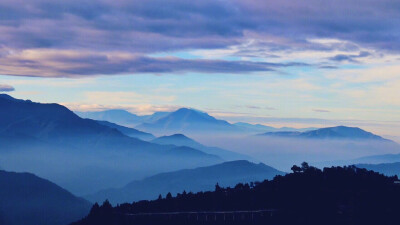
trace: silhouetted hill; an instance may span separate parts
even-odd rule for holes
[[[79,117],[65,107],[57,104],[44,104],[14,99],[12,97],[3,95],[0,99],[0,108],[3,108],[0,112],[0,135],[14,136],[16,138],[20,138],[24,140],[28,137],[42,141],[62,145],[70,145],[76,147],[85,147],[89,145],[92,147],[104,147],[108,148],[110,145],[116,146],[143,145],[143,147],[148,147],[153,145],[137,139],[127,137],[115,129],[110,128],[100,124],[95,121],[88,119],[83,119]]]
[[[143,132],[136,129],[123,126],[113,123],[106,121],[96,121],[100,124],[107,126],[111,128],[115,128],[116,129],[122,133],[128,136],[136,138],[147,141],[151,140],[155,138],[155,136],[149,133]]]
[[[19,173],[0,171],[0,224],[5,225],[64,225],[82,218],[89,212],[91,205],[88,201],[74,196],[70,193],[55,184],[29,173]]]
[[[314,130],[302,132],[289,132],[291,131],[283,132],[269,132],[259,135],[264,136],[269,136],[298,138],[321,139],[345,139],[362,140],[385,141],[390,141],[379,136],[361,129],[356,127],[337,126],[337,127],[322,128]]]
[[[197,110],[185,108],[181,108],[176,111],[169,114],[157,120],[152,123],[144,123],[136,127],[137,129],[142,130],[153,133],[173,134],[178,133],[191,133],[202,134],[207,133],[230,132],[237,132],[241,129],[223,120],[216,119],[208,114]]]
[[[150,225],[162,224],[169,225],[200,224],[233,224],[240,225],[265,224],[288,225],[298,224],[303,225],[337,225],[380,224],[393,225],[398,224],[398,216],[400,196],[400,188],[397,177],[387,177],[378,173],[355,167],[333,167],[320,170],[303,163],[301,167],[292,166],[294,173],[276,177],[272,180],[253,184],[238,184],[233,188],[222,188],[217,185],[214,192],[185,193],[179,194],[175,197],[169,194],[164,198],[151,201],[145,201],[123,204],[113,208],[107,202],[100,206],[93,207],[89,216],[73,225],[101,225],[109,224],[122,225],[131,224],[135,221]],[[268,213],[262,213],[268,209]]]
[[[211,147],[205,146],[186,136],[182,134],[175,134],[173,135],[160,137],[153,140],[150,142],[165,145],[186,146],[193,148],[198,149],[208,154],[216,155],[227,161],[237,160],[244,159],[250,159],[250,157],[239,153],[237,153],[216,147]]]
[[[93,202],[101,202],[108,199],[114,204],[142,200],[149,200],[156,199],[160,193],[164,196],[169,192],[175,194],[183,191],[183,190],[195,192],[202,191],[212,191],[217,183],[224,187],[233,186],[240,182],[262,181],[266,179],[271,179],[277,175],[283,175],[284,173],[266,165],[261,163],[257,164],[242,160],[238,161],[226,162],[221,164],[193,169],[182,170],[174,172],[164,173],[160,174],[137,181],[134,181],[122,188],[105,190],[85,197]]]

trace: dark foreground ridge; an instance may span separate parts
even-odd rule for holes
[[[217,185],[214,192],[182,193],[173,198],[169,193],[164,199],[160,196],[158,200],[128,203],[112,207],[107,200],[102,206],[95,204],[87,217],[72,225],[104,225],[108,224],[121,225],[138,225],[142,224],[153,225],[212,225],[220,224],[233,225],[270,224],[277,225],[302,224],[306,225],[337,224],[345,225],[374,224],[398,224],[397,216],[400,209],[400,187],[397,183],[397,176],[389,177],[370,171],[352,166],[327,168],[320,170],[303,163],[302,167],[292,166],[293,173],[282,176],[277,176],[272,180],[259,183],[239,184],[232,188],[222,188]]]

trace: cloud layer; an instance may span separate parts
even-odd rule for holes
[[[146,73],[151,73],[155,74],[164,73],[181,73],[190,72],[213,73],[238,73],[261,72],[273,71],[275,68],[299,66],[309,66],[308,64],[295,62],[283,63],[256,62],[239,60],[231,61],[224,60],[192,59],[191,60],[173,57],[151,57],[120,52],[93,52],[65,50],[52,50],[37,49],[33,50],[27,50],[16,53],[6,55],[0,58],[0,64],[3,65],[0,69],[0,74],[22,76],[45,77],[76,77],[101,74],[106,75]]]
[[[175,0],[121,1],[101,0],[97,1],[85,0],[56,1],[50,0],[5,0],[0,2],[0,64],[3,74],[34,76],[82,76],[87,75],[149,72],[154,73],[179,72],[205,72],[219,73],[268,71],[276,67],[267,63],[255,62],[249,58],[274,58],[277,51],[348,51],[361,53],[341,54],[329,58],[335,62],[354,62],[365,55],[364,48],[382,52],[400,53],[400,2],[396,0],[340,0],[332,1],[316,0],[284,1],[262,0],[209,0],[197,1]],[[185,58],[168,59],[151,57],[152,54],[180,51],[226,49],[236,48],[234,56],[247,58],[246,60],[232,60],[225,58],[213,61]],[[315,41],[325,39],[342,40],[331,44]],[[44,52],[53,56],[51,60],[40,61]],[[282,60],[282,65],[289,62]]]

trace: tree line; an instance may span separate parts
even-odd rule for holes
[[[292,166],[292,172],[283,176],[277,176],[272,180],[265,180],[261,182],[240,183],[233,187],[220,187],[217,183],[214,191],[193,193],[184,191],[174,197],[169,193],[164,197],[160,195],[158,199],[151,201],[142,201],[122,204],[114,207],[107,201],[100,206],[96,203],[93,207],[88,217],[76,223],[76,225],[100,225],[105,221],[115,224],[115,219],[124,214],[168,212],[219,211],[260,210],[270,209],[278,211],[275,224],[333,224],[355,224],[397,224],[397,214],[400,210],[400,186],[396,184],[397,176],[388,177],[381,174],[352,166],[325,168],[321,170],[304,163],[300,166]]]

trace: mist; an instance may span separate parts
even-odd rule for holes
[[[271,137],[263,136],[212,136],[198,135],[193,138],[208,146],[215,146],[231,150],[239,153],[246,154],[253,158],[255,162],[261,162],[274,167],[280,170],[288,172],[294,164],[298,165],[305,161],[315,165],[326,166],[331,166],[347,160],[350,164],[352,160],[362,157],[385,154],[395,154],[400,153],[400,147],[397,143],[367,140],[308,139],[292,138]]]
[[[102,189],[117,187],[121,187],[134,180],[141,179],[158,173],[174,171],[176,170],[216,164],[223,161],[219,159],[212,159],[199,157],[195,158],[190,156],[182,155],[163,155],[147,153],[139,153],[127,150],[113,151],[100,150],[92,151],[71,151],[63,149],[39,149],[32,148],[21,150],[4,152],[0,158],[0,166],[7,171],[24,172],[28,171],[46,179],[50,180],[70,191],[76,195],[81,196],[95,192]]]

